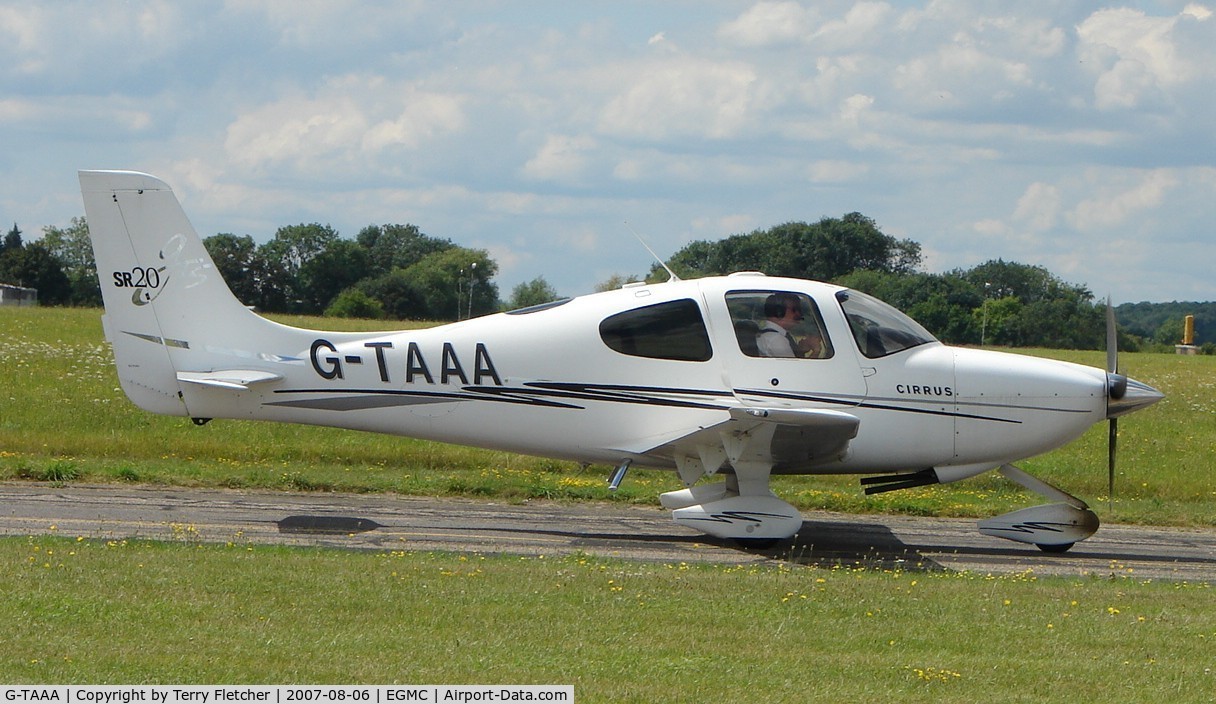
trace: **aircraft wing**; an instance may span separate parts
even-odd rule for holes
[[[747,407],[730,408],[730,419],[673,439],[640,453],[652,457],[661,457],[675,463],[686,480],[685,472],[711,473],[728,463],[750,462],[770,464],[774,473],[800,473],[839,459],[847,450],[849,443],[857,434],[860,422],[857,416],[836,410]]]

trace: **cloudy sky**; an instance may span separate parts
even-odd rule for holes
[[[922,243],[927,271],[939,272],[999,258],[1038,265],[1118,302],[1216,299],[1216,0],[1089,1],[741,2],[719,0],[588,3],[557,2],[103,1],[36,3],[0,2],[0,225],[15,221],[30,239],[83,213],[75,173],[78,168],[121,168],[153,172],[173,185],[202,236],[228,231],[266,241],[280,225],[322,221],[350,237],[370,223],[414,223],[428,234],[489,250],[501,267],[497,280],[504,298],[517,283],[542,275],[564,295],[584,294],[613,274],[645,273],[651,258],[628,231],[631,225],[664,257],[690,242],[857,211],[875,219],[885,233]]]

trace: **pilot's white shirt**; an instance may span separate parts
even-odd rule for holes
[[[796,357],[790,339],[786,330],[776,323],[767,319],[760,327],[756,337],[757,347],[760,355],[766,357]]]

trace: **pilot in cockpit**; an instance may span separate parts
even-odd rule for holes
[[[765,321],[761,324],[756,336],[756,343],[760,356],[771,357],[792,357],[817,358],[822,355],[823,342],[821,334],[817,328],[809,330],[801,340],[795,339],[790,331],[804,322],[805,316],[801,301],[797,295],[786,292],[778,292],[767,297],[764,306]]]

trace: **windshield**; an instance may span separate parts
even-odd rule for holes
[[[937,341],[934,337],[919,324],[890,305],[863,293],[848,290],[838,292],[836,296],[848,321],[859,350],[865,357],[873,359],[887,356],[920,345]]]

